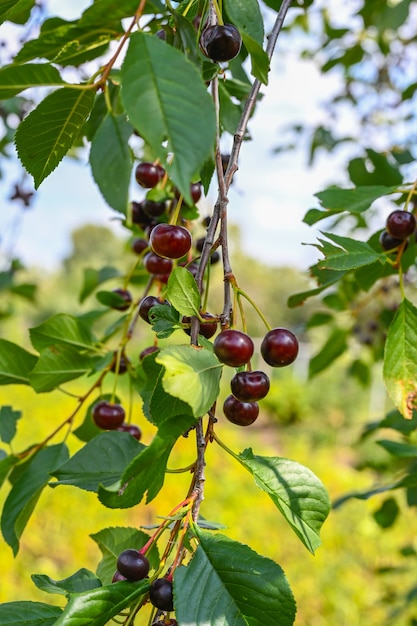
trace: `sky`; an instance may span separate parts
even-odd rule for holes
[[[323,157],[314,168],[308,168],[306,151],[301,149],[281,156],[273,155],[273,148],[280,143],[279,129],[284,126],[307,120],[312,124],[325,121],[325,114],[319,103],[338,87],[338,76],[321,76],[311,61],[300,61],[295,50],[282,55],[279,44],[273,59],[268,86],[262,88],[263,98],[248,127],[253,141],[243,143],[238,170],[230,193],[229,220],[240,225],[243,246],[248,255],[274,266],[295,265],[304,270],[317,260],[317,249],[302,243],[314,243],[319,232],[301,222],[306,210],[318,204],[313,194],[340,180],[336,159]],[[67,157],[41,185],[31,208],[24,212],[23,220],[18,219],[16,205],[8,201],[10,182],[17,180],[16,164],[11,160],[4,180],[0,182],[0,245],[4,250],[13,241],[14,252],[27,265],[53,270],[71,250],[71,231],[83,224],[90,223],[107,225],[122,234],[124,230],[118,226],[117,214],[106,205],[91,176],[86,161],[78,162]],[[83,8],[90,3],[86,0],[74,0],[70,3],[64,3],[60,0],[49,0],[48,6],[51,13],[70,19],[78,16]],[[203,213],[215,203],[217,190],[213,189],[204,201]],[[133,182],[130,199],[141,200],[141,190]]]

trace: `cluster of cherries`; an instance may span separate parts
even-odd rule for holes
[[[389,251],[397,248],[401,245],[404,245],[404,250],[408,243],[408,238],[416,231],[416,219],[413,213],[402,210],[395,210],[388,215],[386,222],[385,229],[380,236],[380,244],[384,250]]]
[[[117,559],[116,571],[113,576],[112,582],[129,581],[133,582],[142,580],[148,577],[150,566],[149,560],[142,551],[130,548],[125,550],[120,553]],[[173,602],[173,585],[171,577],[167,577],[157,578],[150,583],[149,596],[149,600],[157,609],[167,612],[173,611],[174,607]],[[168,623],[173,626],[178,622],[171,619]],[[165,620],[164,624],[168,624]]]
[[[259,412],[258,401],[266,396],[270,387],[270,382],[267,374],[262,371],[255,371],[248,369],[243,371],[238,371],[231,380],[231,389],[232,393],[228,395],[223,405],[223,411],[226,417],[230,422],[242,426],[250,425],[257,419]],[[254,350],[253,342],[249,335],[239,330],[229,329],[219,334],[214,341],[214,351],[217,357],[222,363],[235,368],[239,368],[247,365],[252,357]],[[286,328],[274,328],[265,335],[261,345],[261,354],[266,363],[273,367],[281,367],[291,364],[298,355],[298,341],[294,334]]]

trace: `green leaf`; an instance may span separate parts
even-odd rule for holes
[[[128,204],[128,196],[132,165],[132,156],[128,141],[133,129],[126,119],[125,115],[116,116],[108,113],[93,138],[90,153],[90,161],[93,177],[107,203],[115,210],[126,215]]]
[[[119,481],[107,489],[99,487],[99,499],[106,506],[112,508],[127,508],[137,505],[142,499],[147,492],[147,504],[155,497],[163,486],[167,461],[173,446],[178,438],[188,430],[195,422],[193,416],[179,415],[174,419],[165,422],[158,430],[152,441],[130,464]]]
[[[144,532],[135,528],[129,527],[113,527],[103,529],[89,536],[96,542],[102,553],[103,557],[98,566],[97,570],[97,574],[104,584],[110,584],[116,568],[116,562],[119,555],[123,550],[132,548],[136,549],[140,549],[146,544],[150,537]],[[146,555],[149,560],[152,568],[157,569],[159,562],[158,550],[155,542]]]
[[[0,339],[0,385],[17,384],[29,384],[29,374],[37,363],[37,357],[28,352],[19,346],[11,342],[4,339]]]
[[[243,33],[242,38],[243,42],[251,57],[251,71],[252,75],[266,85],[268,84],[268,75],[270,68],[270,62],[267,54],[263,49],[261,45],[257,42],[248,34]]]
[[[121,275],[120,271],[113,267],[109,266],[106,266],[98,270],[90,268],[84,269],[84,277],[83,284],[79,298],[80,303],[83,303],[88,296],[95,291],[96,288],[104,282],[113,278],[119,277]]]
[[[11,406],[2,406],[0,409],[0,439],[5,443],[10,443],[14,437],[16,433],[17,429],[17,421],[21,418],[22,414],[21,411],[14,411]]]
[[[162,379],[162,384],[165,391],[172,396],[178,398],[190,406],[196,418],[203,416],[211,407],[219,394],[219,386],[222,369],[222,365],[214,354],[205,349],[189,345],[174,345],[163,349],[156,355],[155,360],[165,368]]]
[[[321,205],[327,210],[335,212],[340,212],[347,211],[351,213],[361,213],[369,208],[376,199],[394,193],[398,191],[398,186],[368,186],[364,187],[357,187],[349,189],[343,189],[336,187],[331,187],[314,195],[319,199]]]
[[[69,593],[74,593],[91,590],[102,586],[100,581],[94,573],[89,570],[82,568],[72,575],[62,580],[56,581],[46,575],[41,575],[39,574],[31,576],[32,580],[37,588],[48,593],[63,595],[65,596]]]
[[[99,434],[78,451],[65,463],[57,468],[52,474],[57,478],[57,482],[49,483],[53,487],[60,485],[71,485],[87,491],[97,492],[100,485],[109,486],[118,481],[129,463],[146,447],[129,434],[122,432],[111,431]]]
[[[64,87],[55,91],[47,96],[23,121],[18,127],[15,138],[18,155],[24,167],[33,177],[37,189],[42,181],[55,169],[72,146],[76,139],[92,108],[94,100],[94,93],[93,89],[81,90],[73,89]]]
[[[68,458],[68,451],[64,443],[45,448],[36,454],[14,484],[5,501],[1,518],[1,529],[4,539],[16,555],[19,549],[19,540],[29,520],[43,489],[47,485],[50,478],[50,473],[54,470]]]
[[[188,316],[198,315],[201,305],[201,297],[194,276],[186,268],[177,266],[170,274],[167,285],[167,298],[172,305],[180,314]]]
[[[0,623],[4,626],[53,626],[62,613],[62,608],[55,606],[51,606],[45,603],[28,601],[20,601],[16,602],[9,602],[0,604]]]
[[[392,526],[395,522],[400,512],[399,506],[394,498],[391,497],[386,499],[378,510],[373,513],[373,516],[378,525],[382,528],[388,528]]]
[[[342,354],[347,350],[347,340],[348,334],[346,330],[338,328],[335,328],[319,352],[310,359],[309,366],[309,377],[313,377],[328,367]]]
[[[242,463],[253,475],[258,486],[267,493],[297,535],[310,552],[314,553],[321,542],[319,534],[322,526],[330,511],[330,503],[328,494],[322,483],[308,468],[288,459],[277,457],[266,457],[254,455],[251,449],[246,449],[238,456]]]
[[[0,488],[8,477],[14,465],[18,463],[19,458],[12,455],[10,455],[0,459]]]
[[[189,565],[180,567],[176,570],[174,578],[174,602],[177,620],[181,624],[193,624],[193,626],[226,625],[240,626],[270,624],[277,626],[291,626],[294,622],[296,611],[295,602],[289,584],[281,567],[270,559],[259,555],[247,546],[232,540],[226,536],[198,530],[199,545]]]
[[[86,374],[92,370],[94,366],[94,360],[87,356],[81,354],[73,348],[63,345],[47,347],[40,355],[39,359],[29,376],[30,383],[37,393],[47,392],[51,391],[60,385],[73,379],[78,378]]]
[[[394,404],[405,418],[411,419],[413,409],[416,405],[417,389],[417,308],[408,300],[404,298],[388,331],[385,347],[384,366],[383,371],[386,388]]]
[[[326,257],[324,260],[319,261],[318,265],[319,269],[327,269],[341,271],[347,271],[371,264],[378,261],[383,265],[386,261],[386,254],[379,253],[371,247],[368,243],[337,235],[333,233],[322,233],[329,239],[338,245],[334,246],[323,240],[319,239],[322,245],[317,246]]]
[[[113,618],[147,592],[149,588],[149,583],[148,579],[134,583],[126,581],[115,583],[95,589],[81,593],[71,594],[69,601],[64,610],[53,626],[104,626]]]
[[[43,86],[58,86],[64,84],[57,69],[49,64],[42,64],[15,65],[11,65],[0,68],[0,99],[5,99],[10,98],[24,90],[32,87]]]
[[[139,32],[131,36],[129,46],[122,68],[122,97],[130,120],[140,134],[151,147],[156,156],[164,163],[170,177],[184,196],[187,202],[191,203],[190,190],[190,182],[208,158],[213,149],[215,138],[215,111],[213,102],[195,66],[179,51],[152,35]],[[167,153],[173,153],[173,158],[167,164]]]
[[[379,440],[375,443],[377,443],[391,454],[398,457],[405,458],[413,457],[417,457],[417,445],[409,444],[406,443],[387,440]]]
[[[89,350],[93,347],[95,340],[89,328],[78,319],[68,314],[60,313],[48,319],[40,325],[30,329],[30,337],[33,346],[40,352],[46,348],[57,345],[65,345],[80,350]]]
[[[1,0],[0,5],[0,24],[7,20],[20,24],[24,24],[29,18],[30,12],[35,4],[35,0]]]
[[[152,325],[152,328],[158,338],[167,338],[176,330],[182,328],[180,321],[180,316],[177,310],[173,306],[160,304],[162,305],[155,305],[149,310],[148,317]]]
[[[140,394],[144,402],[143,407],[143,411],[148,420],[159,428],[167,421],[180,415],[191,415],[191,409],[188,404],[168,394],[164,389],[162,383],[162,379],[164,372],[164,368],[159,364],[155,362],[156,357],[156,353],[147,356],[142,365],[146,378],[145,382],[140,391]]]

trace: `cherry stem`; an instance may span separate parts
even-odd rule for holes
[[[238,294],[246,299],[251,305],[261,319],[265,325],[268,331],[269,331],[273,328],[271,326],[262,312],[250,296],[240,288],[238,288]]]
[[[117,49],[114,55],[106,65],[101,75],[99,80],[94,85],[96,88],[104,86],[110,73],[122,50],[133,29],[137,23],[143,12],[146,4],[146,0],[141,0],[132,20],[130,24],[125,32]]]

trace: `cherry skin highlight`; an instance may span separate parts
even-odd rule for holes
[[[297,356],[299,347],[297,338],[292,332],[284,328],[275,328],[268,332],[263,339],[261,346],[261,353],[264,360],[273,367],[281,367],[291,364]]]
[[[124,423],[125,416],[125,410],[120,404],[113,404],[107,401],[100,401],[92,408],[92,416],[93,420],[98,427],[104,430],[115,430]]]
[[[148,575],[150,567],[149,561],[145,555],[135,549],[127,549],[120,553],[117,559],[117,571],[129,581],[136,581],[144,579]]]
[[[160,165],[148,162],[142,162],[137,165],[135,172],[135,176],[136,180],[142,187],[147,188],[154,188],[162,179],[165,174],[164,168]]]
[[[231,390],[233,395],[239,400],[243,402],[253,402],[264,398],[268,393],[270,386],[270,382],[268,377],[263,371],[245,371],[236,373],[231,382]]]
[[[392,237],[400,239],[406,239],[413,233],[416,227],[416,220],[413,214],[407,211],[399,210],[394,210],[388,217],[386,221],[386,229]]]
[[[190,249],[192,241],[190,232],[182,226],[160,223],[153,228],[150,235],[150,244],[153,252],[161,257],[168,259],[178,259],[186,255]]]
[[[232,395],[229,395],[224,402],[223,409],[224,414],[231,423],[241,426],[247,426],[252,424],[257,418],[259,414],[259,405],[255,402],[243,402],[239,400]]]
[[[218,24],[207,27],[202,31],[199,44],[202,52],[205,56],[216,62],[223,62],[228,61],[236,57],[240,52],[242,41],[241,36],[237,28],[231,24],[226,24],[222,25]]]
[[[158,578],[151,583],[149,593],[149,597],[152,604],[157,608],[163,611],[170,611],[174,610],[173,597],[173,586],[171,581],[166,578]]]
[[[245,365],[252,357],[254,349],[254,345],[252,339],[246,334],[238,330],[228,329],[219,334],[214,341],[214,351],[218,359],[223,363],[232,367],[239,367]]]

